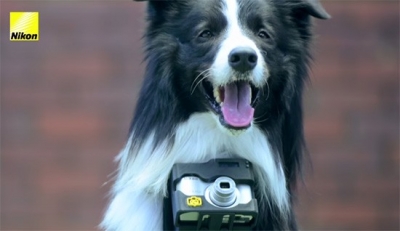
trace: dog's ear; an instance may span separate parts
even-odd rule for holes
[[[328,19],[332,17],[326,12],[319,0],[301,0],[303,1],[302,8],[310,15],[317,18],[322,19]]]
[[[142,2],[148,2],[148,14],[151,16],[158,16],[158,18],[162,18],[164,14],[164,12],[168,11],[171,7],[172,6],[179,1],[173,0],[135,0],[133,1]]]

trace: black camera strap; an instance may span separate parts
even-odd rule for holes
[[[170,192],[168,192],[168,194],[163,200],[163,230],[175,230],[173,215],[172,203],[170,195]],[[170,184],[171,178],[169,178],[168,181],[168,187]]]

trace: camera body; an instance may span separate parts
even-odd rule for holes
[[[173,220],[176,230],[251,230],[256,224],[258,212],[257,201],[254,194],[254,177],[251,163],[244,159],[233,158],[231,159],[215,159],[205,163],[196,163],[174,164],[169,181],[169,196],[171,200],[171,206],[173,214]]]

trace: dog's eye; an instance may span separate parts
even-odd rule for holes
[[[258,32],[258,37],[262,38],[263,39],[270,39],[270,35],[264,30],[262,30]]]
[[[200,38],[207,39],[212,38],[214,36],[212,32],[209,30],[205,30],[201,32],[198,37]]]

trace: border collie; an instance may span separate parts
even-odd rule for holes
[[[215,158],[236,157],[245,158],[253,163],[257,183],[256,194],[259,204],[259,218],[255,230],[297,230],[292,202],[297,177],[300,173],[302,154],[304,146],[302,119],[302,90],[307,76],[312,36],[311,16],[322,19],[330,17],[317,0],[193,0],[157,1],[149,0],[148,5],[148,24],[145,36],[147,66],[143,85],[139,97],[126,146],[118,156],[119,168],[113,188],[111,201],[101,225],[102,229],[119,231],[138,230],[163,230],[163,199],[167,194],[167,182],[173,163],[200,163]],[[234,153],[233,157],[222,153]]]

